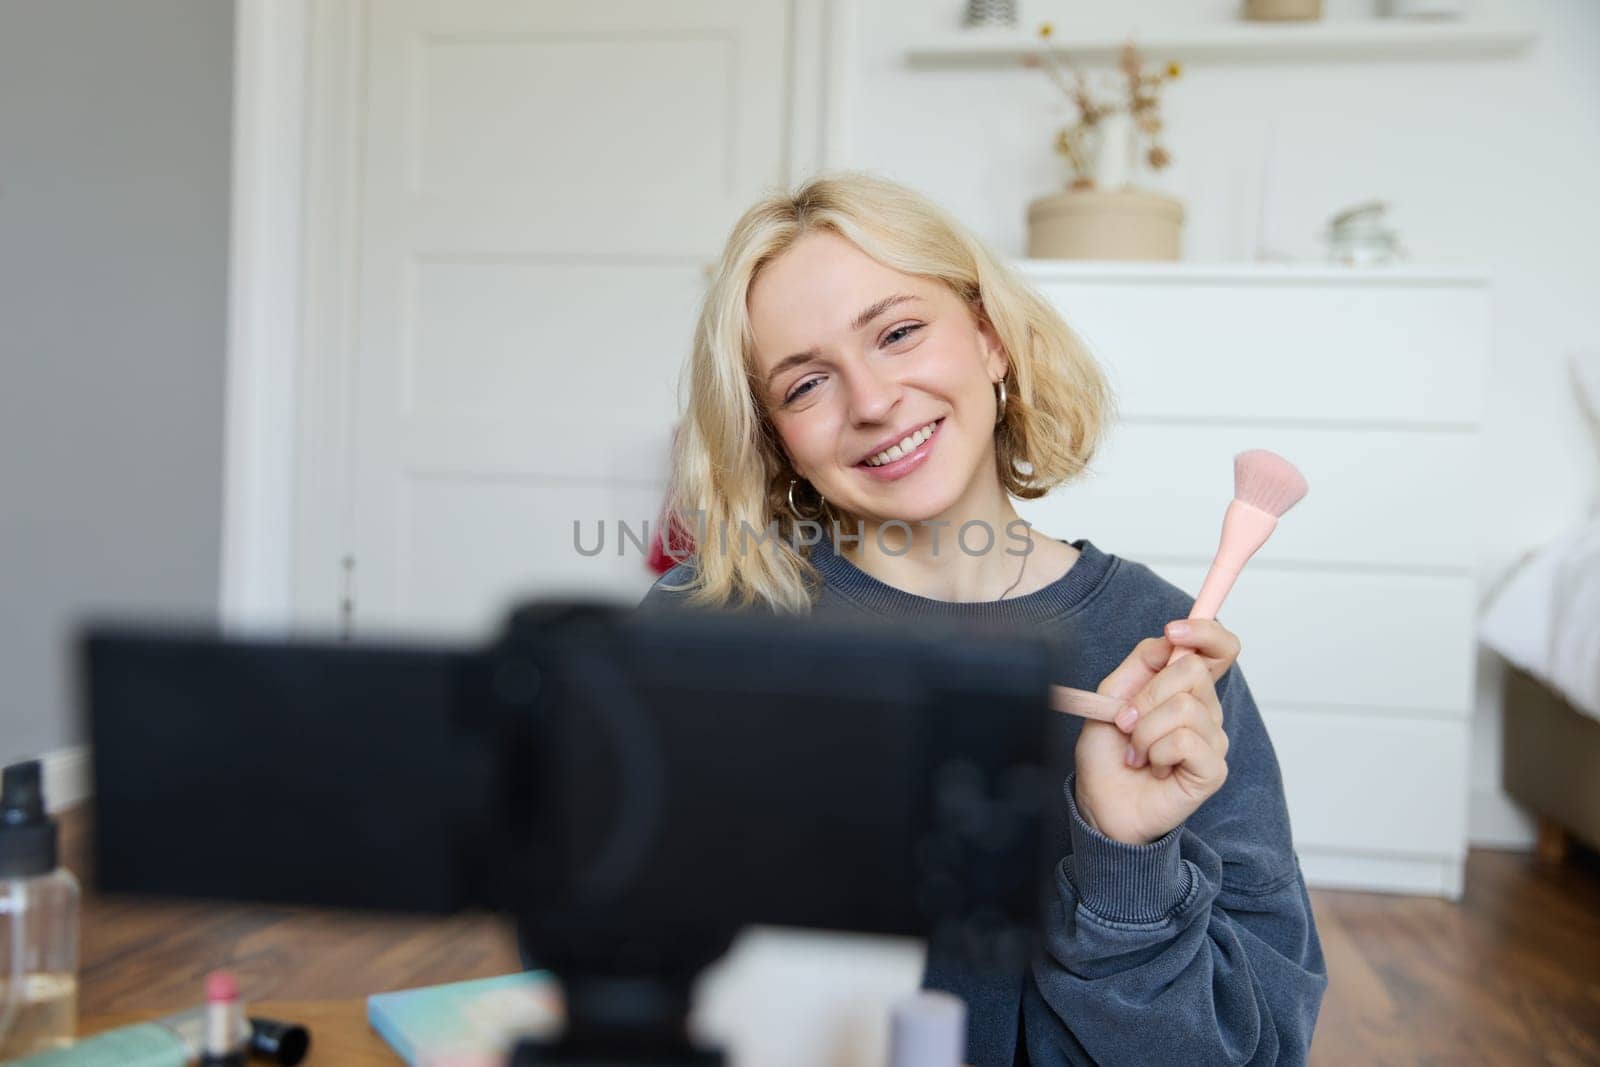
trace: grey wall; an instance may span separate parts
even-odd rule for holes
[[[6,761],[82,742],[68,667],[68,635],[85,614],[105,610],[214,618],[219,580],[233,5],[225,0],[0,0],[0,758]]]

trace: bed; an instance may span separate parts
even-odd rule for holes
[[[1589,519],[1524,559],[1494,595],[1480,623],[1480,637],[1487,646],[1508,661],[1504,695],[1502,779],[1506,792],[1540,820],[1540,852],[1555,858],[1563,854],[1569,840],[1574,838],[1600,852],[1600,498],[1597,494]],[[1579,402],[1600,446],[1600,356],[1599,352],[1576,358],[1571,366]]]
[[[1559,692],[1526,671],[1513,667],[1508,670],[1504,693],[1505,720],[1502,756],[1502,783],[1508,795],[1539,818],[1539,853],[1553,860],[1564,856],[1570,839],[1578,840],[1600,852],[1600,722],[1563,698]]]

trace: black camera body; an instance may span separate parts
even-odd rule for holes
[[[433,912],[485,907],[514,916],[525,961],[562,977],[569,1023],[559,1044],[519,1049],[520,1063],[710,1063],[716,1055],[690,1047],[683,1025],[693,978],[750,923],[925,936],[957,944],[976,967],[1024,967],[1044,876],[1043,813],[1059,786],[1047,766],[1049,657],[1043,644],[1018,635],[695,612],[640,614],[591,603],[530,604],[485,648],[263,641],[96,627],[82,644],[96,777],[98,879],[103,890]]]

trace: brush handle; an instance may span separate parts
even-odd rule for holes
[[[1276,516],[1235,499],[1230,504],[1225,514],[1219,547],[1189,616],[1193,619],[1214,620],[1245,564],[1266,541],[1277,526]],[[1051,705],[1054,710],[1098,721],[1111,722],[1127,702],[1114,697],[1068,687],[1051,686]],[[1194,651],[1180,646],[1168,657],[1168,666]]]
[[[1111,722],[1122,708],[1127,707],[1127,702],[1115,697],[1069,687],[1051,685],[1050,698],[1051,707],[1056,711],[1096,721]]]
[[[1219,547],[1189,616],[1193,619],[1214,620],[1246,563],[1268,539],[1277,526],[1277,516],[1234,498],[1226,509]],[[1190,648],[1176,648],[1169,659],[1168,665],[1193,652]]]

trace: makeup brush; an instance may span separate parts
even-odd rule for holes
[[[1213,620],[1246,563],[1269,538],[1281,516],[1302,499],[1309,489],[1306,480],[1290,461],[1270,451],[1256,449],[1239,453],[1234,460],[1235,494],[1226,511],[1219,546],[1189,618]],[[1112,721],[1127,701],[1114,697],[1066,687],[1052,686],[1051,705],[1055,710],[1099,721]],[[1194,650],[1176,647],[1168,661],[1168,665]]]

